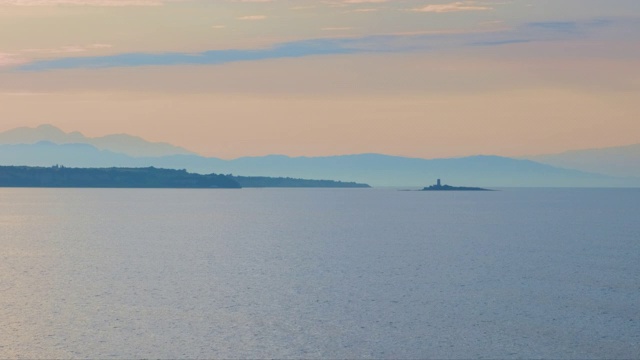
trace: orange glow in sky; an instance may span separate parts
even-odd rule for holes
[[[395,1],[301,0],[244,1],[174,0],[0,0],[0,103],[0,130],[51,123],[67,131],[80,131],[91,137],[121,132],[182,146],[204,155],[226,158],[255,155],[278,154],[314,156],[373,152],[426,158],[486,154],[516,156],[636,143],[640,141],[640,7],[637,1],[615,0],[458,1],[402,0]]]

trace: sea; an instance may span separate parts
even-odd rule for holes
[[[497,358],[612,359],[640,357],[640,189],[503,189],[491,192],[424,192],[393,189],[259,189],[225,190],[118,189],[0,189],[0,358],[130,359],[263,358],[328,359]]]

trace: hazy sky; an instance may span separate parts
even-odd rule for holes
[[[276,153],[309,156],[372,152],[431,158],[483,154],[513,156],[640,143],[640,0],[500,0],[490,1],[397,0],[0,0],[0,130],[50,123],[68,131],[78,130],[92,137],[112,133],[129,133],[153,140],[173,143],[206,155],[228,158]]]

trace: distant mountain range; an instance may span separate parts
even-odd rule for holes
[[[558,154],[542,155],[526,157],[527,159],[560,167],[575,169],[585,171],[624,177],[640,177],[640,144],[626,146],[583,150],[570,151]]]
[[[21,127],[0,133],[0,144],[4,145],[23,144],[34,144],[43,141],[47,141],[56,144],[89,144],[100,150],[105,150],[137,157],[145,156],[154,157],[182,154],[180,155],[196,154],[183,148],[166,143],[159,143],[149,142],[139,137],[123,134],[116,134],[93,138],[87,137],[78,132],[67,133],[51,125],[42,125],[35,128],[25,127]]]
[[[181,169],[202,174],[217,173],[249,176],[289,177],[307,179],[327,179],[370,184],[374,186],[395,186],[422,187],[433,183],[438,177],[450,185],[491,187],[530,186],[590,187],[599,186],[640,186],[640,177],[619,177],[553,166],[526,159],[516,159],[494,156],[478,156],[444,159],[422,159],[373,154],[367,154],[321,157],[292,157],[277,155],[258,157],[245,157],[231,160],[203,157],[168,144],[149,143],[142,139],[125,135],[118,135],[124,139],[135,139],[136,146],[98,147],[92,141],[109,137],[91,139],[76,133],[66,134],[80,140],[76,143],[62,142],[60,138],[44,139],[26,136],[28,128],[21,128],[0,134],[0,157],[0,165],[52,166],[57,164],[69,167],[144,167],[153,166],[158,168]],[[65,133],[47,124],[36,128],[40,133],[57,134],[65,139]],[[11,134],[21,134],[20,140]]]

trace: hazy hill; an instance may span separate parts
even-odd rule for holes
[[[116,134],[93,138],[87,137],[78,132],[67,133],[51,125],[42,125],[35,128],[25,127],[21,127],[0,133],[0,144],[33,144],[43,141],[48,141],[57,144],[89,144],[101,150],[107,150],[132,156],[148,156],[152,157],[183,154],[195,154],[185,149],[166,143],[149,142],[139,137],[123,134]]]
[[[437,178],[442,178],[445,183],[452,185],[492,187],[509,186],[629,186],[640,184],[640,179],[619,179],[602,175],[564,169],[529,161],[493,156],[478,156],[443,159],[426,159],[399,157],[375,154],[351,155],[327,157],[300,157],[274,156],[241,158],[227,162],[225,172],[243,173],[251,171],[269,176],[280,174],[286,176],[316,178],[321,175],[345,181],[365,182],[374,186],[423,186],[433,184]]]
[[[556,166],[617,176],[627,176],[640,177],[640,144],[626,146],[572,151],[556,154],[533,156],[527,157],[528,159],[539,162]]]
[[[216,173],[250,176],[284,177],[308,179],[328,179],[369,184],[373,186],[409,186],[422,187],[434,183],[436,178],[442,178],[444,183],[461,186],[499,187],[506,186],[566,186],[577,187],[600,186],[640,186],[640,178],[620,178],[559,168],[531,161],[492,156],[479,156],[460,158],[431,160],[370,154],[324,157],[293,157],[281,156],[247,157],[231,160],[225,160],[194,155],[177,155],[158,157],[134,157],[103,150],[84,144],[69,144],[59,145],[49,142],[41,142],[36,144],[0,145],[0,165],[50,166],[58,164],[70,167],[145,167],[152,166],[160,168],[181,169],[203,174]]]

